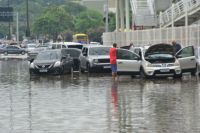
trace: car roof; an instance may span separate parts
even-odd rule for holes
[[[87,44],[82,47],[93,48],[95,48],[98,47],[96,48],[101,47],[110,47],[111,49],[111,46],[98,45],[93,45]]]

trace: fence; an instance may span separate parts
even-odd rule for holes
[[[194,25],[192,26],[185,27],[163,28],[153,29],[143,30],[139,30],[127,32],[108,32],[103,34],[103,41],[104,45],[113,45],[111,44],[115,42],[119,45],[117,46],[122,46],[130,44],[132,42],[133,42],[135,46],[142,46],[151,44],[162,43],[171,43],[173,39],[174,40],[175,40],[183,46],[193,45],[196,46],[200,46],[200,25]]]

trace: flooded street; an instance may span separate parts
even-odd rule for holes
[[[0,132],[3,133],[199,133],[200,131],[200,81],[198,77],[191,77],[190,75],[186,75],[181,79],[160,79],[144,80],[137,78],[131,78],[127,76],[121,76],[118,82],[112,82],[110,74],[94,74],[88,75],[87,73],[81,74],[76,73],[72,76],[70,75],[58,76],[48,75],[30,77],[28,69],[28,61],[10,60],[0,61]]]

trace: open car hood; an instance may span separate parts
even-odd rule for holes
[[[161,53],[166,54],[170,54],[174,56],[174,50],[172,45],[168,44],[160,43],[161,44],[156,44],[152,46],[149,47],[146,51],[144,57],[147,57],[148,55],[157,54],[163,54]]]

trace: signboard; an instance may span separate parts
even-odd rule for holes
[[[13,8],[11,7],[0,7],[0,22],[13,22]]]

